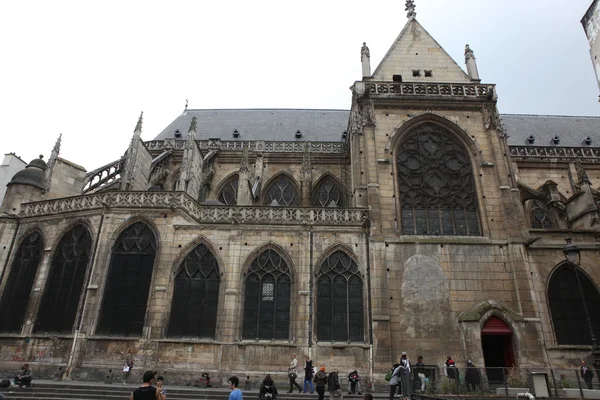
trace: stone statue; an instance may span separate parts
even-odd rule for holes
[[[474,54],[469,45],[470,44],[466,44],[465,49],[465,60],[467,60],[471,58],[474,58]]]
[[[361,49],[361,53],[362,73],[363,77],[367,77],[371,76],[370,57],[370,53],[369,49],[366,44],[366,42],[363,42],[363,45]]]
[[[416,13],[415,9],[416,7],[414,3],[414,0],[406,0],[406,6],[405,11],[407,11],[407,18],[414,18],[416,17]]]

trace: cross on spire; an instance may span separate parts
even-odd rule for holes
[[[414,3],[414,0],[406,0],[406,6],[405,11],[407,11],[407,18],[411,19],[416,17],[416,13],[415,9],[416,7]]]

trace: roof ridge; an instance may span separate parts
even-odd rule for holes
[[[539,114],[516,114],[504,113],[500,113],[500,116],[507,116],[528,117],[540,117],[561,118],[581,118],[600,119],[600,116],[588,116],[566,115],[561,115]]]
[[[213,109],[192,109],[188,108],[185,112],[194,111],[331,111],[348,112],[351,110],[347,109],[327,109],[305,108],[225,108],[217,109],[219,108]]]

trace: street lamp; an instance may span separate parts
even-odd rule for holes
[[[594,358],[593,364],[596,371],[596,376],[598,376],[598,372],[600,369],[600,349],[598,345],[593,325],[592,324],[588,308],[584,296],[584,294],[580,278],[579,266],[580,262],[580,250],[576,245],[572,244],[572,238],[565,238],[566,243],[563,249],[563,253],[568,263],[572,265],[575,271],[579,292],[583,304],[583,308],[586,318],[591,337],[592,345],[592,354]]]

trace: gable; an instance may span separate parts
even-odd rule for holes
[[[392,81],[393,75],[401,75],[403,80],[412,82],[421,81],[446,82],[450,83],[459,82],[470,82],[469,77],[451,57],[415,19],[410,19],[373,73],[373,79],[379,81]],[[413,76],[413,70],[420,70],[421,75],[417,77]],[[425,70],[433,71],[431,77],[425,77]]]

